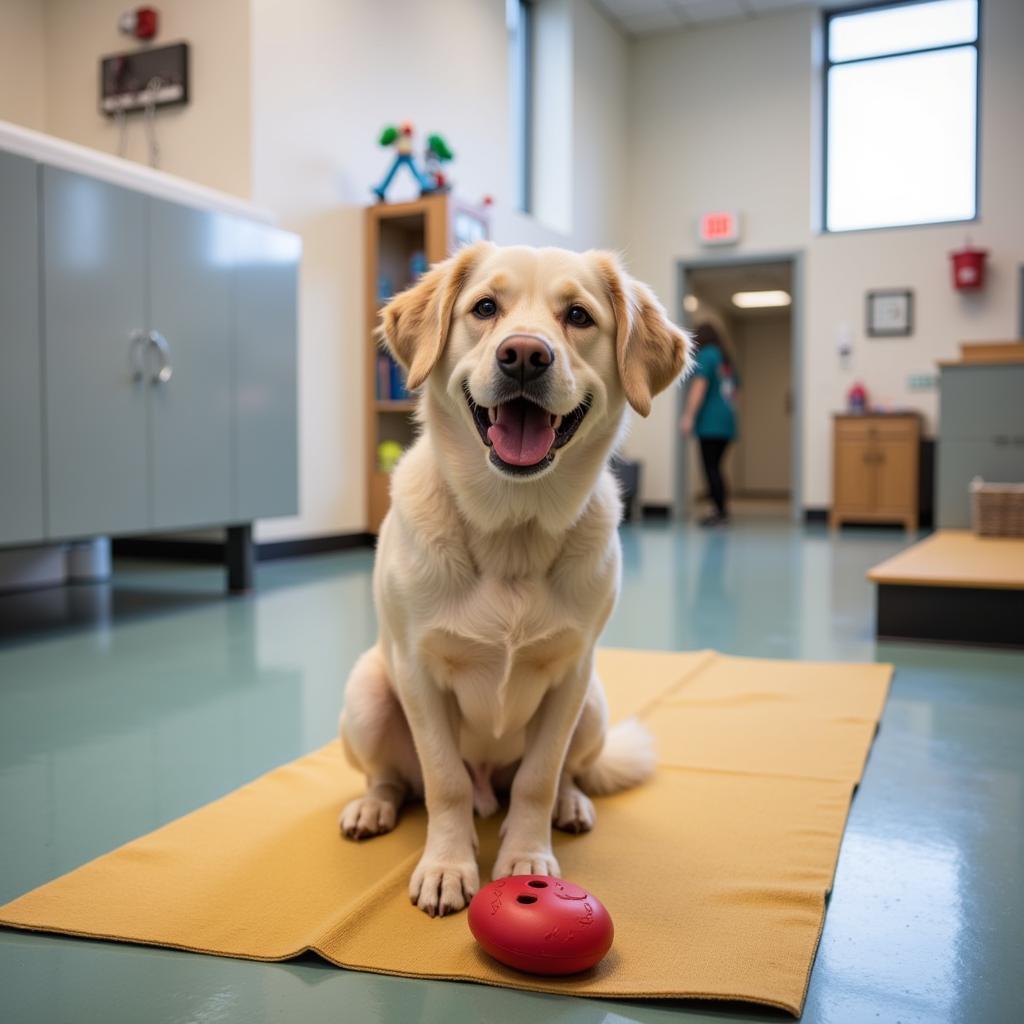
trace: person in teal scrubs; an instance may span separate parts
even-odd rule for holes
[[[737,418],[735,408],[739,387],[739,379],[730,353],[717,329],[711,323],[701,323],[694,332],[694,341],[697,348],[695,373],[689,385],[681,427],[684,435],[694,435],[698,440],[709,493],[714,507],[713,512],[700,521],[702,526],[723,526],[728,522],[727,487],[721,471],[721,463],[727,447],[737,437]]]

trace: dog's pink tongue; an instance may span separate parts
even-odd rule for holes
[[[555,439],[555,432],[550,423],[550,413],[523,398],[497,406],[497,421],[489,427],[487,435],[499,457],[508,464],[519,466],[530,466],[541,462],[551,449]]]

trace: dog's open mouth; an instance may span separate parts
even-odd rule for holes
[[[555,451],[570,441],[590,409],[590,396],[567,415],[557,415],[525,397],[519,397],[488,408],[476,404],[465,387],[466,398],[481,440],[491,449],[490,459],[499,469],[518,475],[529,475],[540,471],[553,461]]]

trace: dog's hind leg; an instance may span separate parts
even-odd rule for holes
[[[342,811],[339,821],[340,831],[349,839],[363,839],[388,832],[396,826],[399,809],[406,798],[422,796],[423,788],[419,763],[405,714],[393,690],[380,651],[375,647],[363,654],[352,669],[345,691],[345,702],[339,726],[342,744],[349,762],[367,776],[366,794],[349,802]]]
[[[599,680],[594,676],[591,680],[587,695],[573,734],[560,778],[553,810],[552,819],[554,826],[560,830],[572,833],[589,832],[595,825],[596,813],[592,802],[576,783],[575,775],[596,759],[600,753],[607,728],[608,715],[606,701]]]

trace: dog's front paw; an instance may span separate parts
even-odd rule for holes
[[[590,831],[596,822],[596,812],[591,799],[574,785],[559,793],[556,801],[552,820],[555,827],[565,832],[578,833]]]
[[[397,808],[394,802],[366,795],[351,801],[343,810],[339,819],[339,828],[343,835],[350,839],[363,839],[387,833],[395,827],[397,816]]]
[[[431,917],[440,916],[460,911],[466,907],[479,887],[479,870],[474,860],[439,860],[425,853],[411,876],[409,891],[411,902]]]
[[[560,877],[560,868],[558,862],[550,848],[525,849],[521,847],[508,847],[503,844],[492,872],[492,878],[497,879],[512,875],[526,875],[533,874]]]

